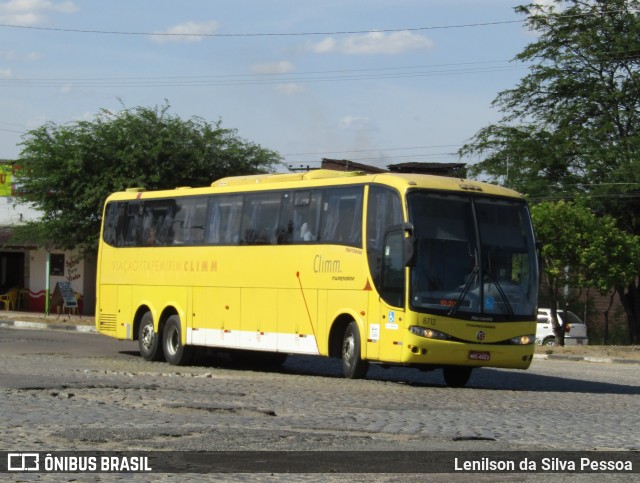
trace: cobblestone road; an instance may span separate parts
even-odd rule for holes
[[[631,450],[640,448],[637,419],[640,412],[640,386],[635,365],[536,360],[529,371],[481,369],[474,373],[467,388],[455,389],[445,387],[440,372],[425,373],[412,369],[372,367],[366,380],[342,380],[339,361],[309,357],[290,357],[281,369],[274,371],[237,370],[224,356],[200,355],[193,366],[177,368],[164,363],[146,362],[139,357],[136,343],[115,341],[99,335],[26,330],[0,329],[0,398],[1,416],[0,448],[5,451],[114,450],[388,450],[557,450]]]

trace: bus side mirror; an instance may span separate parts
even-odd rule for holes
[[[404,265],[407,267],[412,268],[416,266],[416,257],[417,253],[416,246],[416,239],[411,235],[404,239]]]
[[[403,223],[403,230],[407,235],[404,240],[404,265],[411,268],[416,266],[416,258],[417,252],[416,248],[417,244],[417,240],[414,236],[414,228],[413,224],[409,223]]]

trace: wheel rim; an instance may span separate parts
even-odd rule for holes
[[[353,335],[349,334],[345,339],[343,345],[343,358],[344,362],[350,365],[352,364],[355,356],[355,339]]]
[[[141,342],[144,348],[148,350],[152,350],[154,339],[154,332],[152,324],[148,324],[143,327],[141,337]]]
[[[166,348],[168,353],[172,355],[176,354],[179,348],[180,344],[180,335],[178,330],[174,327],[170,327],[167,336],[167,341]]]

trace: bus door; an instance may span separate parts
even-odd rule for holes
[[[402,224],[389,229],[385,234],[382,255],[382,263],[379,290],[380,294],[378,308],[378,318],[380,322],[379,333],[379,359],[385,361],[400,361],[403,349],[403,341],[404,337],[406,313],[404,308],[405,304],[406,282],[406,238],[405,233],[407,228]]]

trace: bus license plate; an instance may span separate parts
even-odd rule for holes
[[[489,361],[490,359],[490,352],[486,352],[470,351],[469,354],[469,359],[472,360]]]

